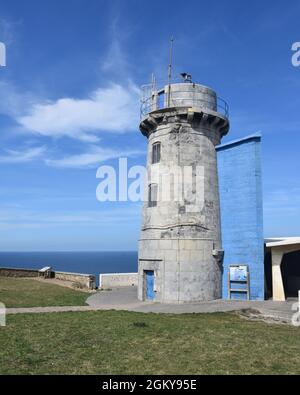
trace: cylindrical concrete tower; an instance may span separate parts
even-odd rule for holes
[[[142,117],[139,130],[148,138],[148,146],[146,196],[143,209],[141,235],[139,243],[139,275],[138,296],[139,300],[152,300],[165,303],[176,303],[213,300],[221,297],[223,251],[221,245],[220,222],[220,211],[216,152],[215,148],[229,129],[228,108],[224,100],[219,107],[217,95],[212,89],[190,82],[169,84],[159,91],[152,86],[142,100]]]

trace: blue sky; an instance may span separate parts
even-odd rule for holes
[[[189,71],[197,82],[213,87],[230,105],[231,130],[224,142],[261,131],[263,138],[264,222],[266,236],[300,236],[300,184],[299,177],[300,117],[300,69],[291,65],[291,45],[300,39],[299,25],[300,1],[259,1],[245,2],[230,0],[209,2],[197,0],[192,1],[132,0],[50,0],[2,0],[0,14],[0,42],[5,42],[7,49],[7,67],[0,69],[0,251],[53,250],[136,250],[139,235],[140,217],[140,204],[131,202],[101,203],[96,200],[96,170],[102,163],[117,166],[117,157],[128,156],[129,166],[145,164],[146,139],[138,132],[139,108],[138,89],[141,84],[149,82],[152,71],[160,79],[165,79],[167,71],[169,38],[172,34],[175,38],[174,67],[178,72]]]

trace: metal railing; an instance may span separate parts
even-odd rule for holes
[[[216,97],[216,101],[212,96],[210,96],[212,100],[207,100],[203,97],[204,98],[196,98],[180,97],[176,95],[172,96],[172,91],[170,94],[170,98],[163,97],[169,94],[163,90],[157,90],[151,85],[144,85],[142,88],[141,105],[141,109],[140,114],[142,118],[151,112],[170,107],[196,107],[210,110],[215,111],[221,114],[227,118],[229,117],[229,107],[226,101],[220,97]],[[183,93],[193,93],[189,90],[184,91],[180,91]],[[168,100],[169,105],[165,104]],[[164,95],[161,96],[162,92]]]

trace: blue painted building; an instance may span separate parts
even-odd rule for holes
[[[250,300],[264,300],[264,253],[263,220],[262,178],[261,163],[261,135],[254,135],[219,146],[217,148],[221,213],[222,242],[224,251],[223,296],[224,300],[228,298],[228,273],[230,265],[247,265],[249,270]],[[247,295],[243,292],[235,292],[230,296],[235,299],[245,299]]]

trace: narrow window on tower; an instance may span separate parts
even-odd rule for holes
[[[156,207],[157,205],[158,186],[157,184],[156,184],[150,184],[148,188],[148,207]]]
[[[160,162],[161,154],[161,143],[157,142],[152,145],[152,164],[158,163]]]

